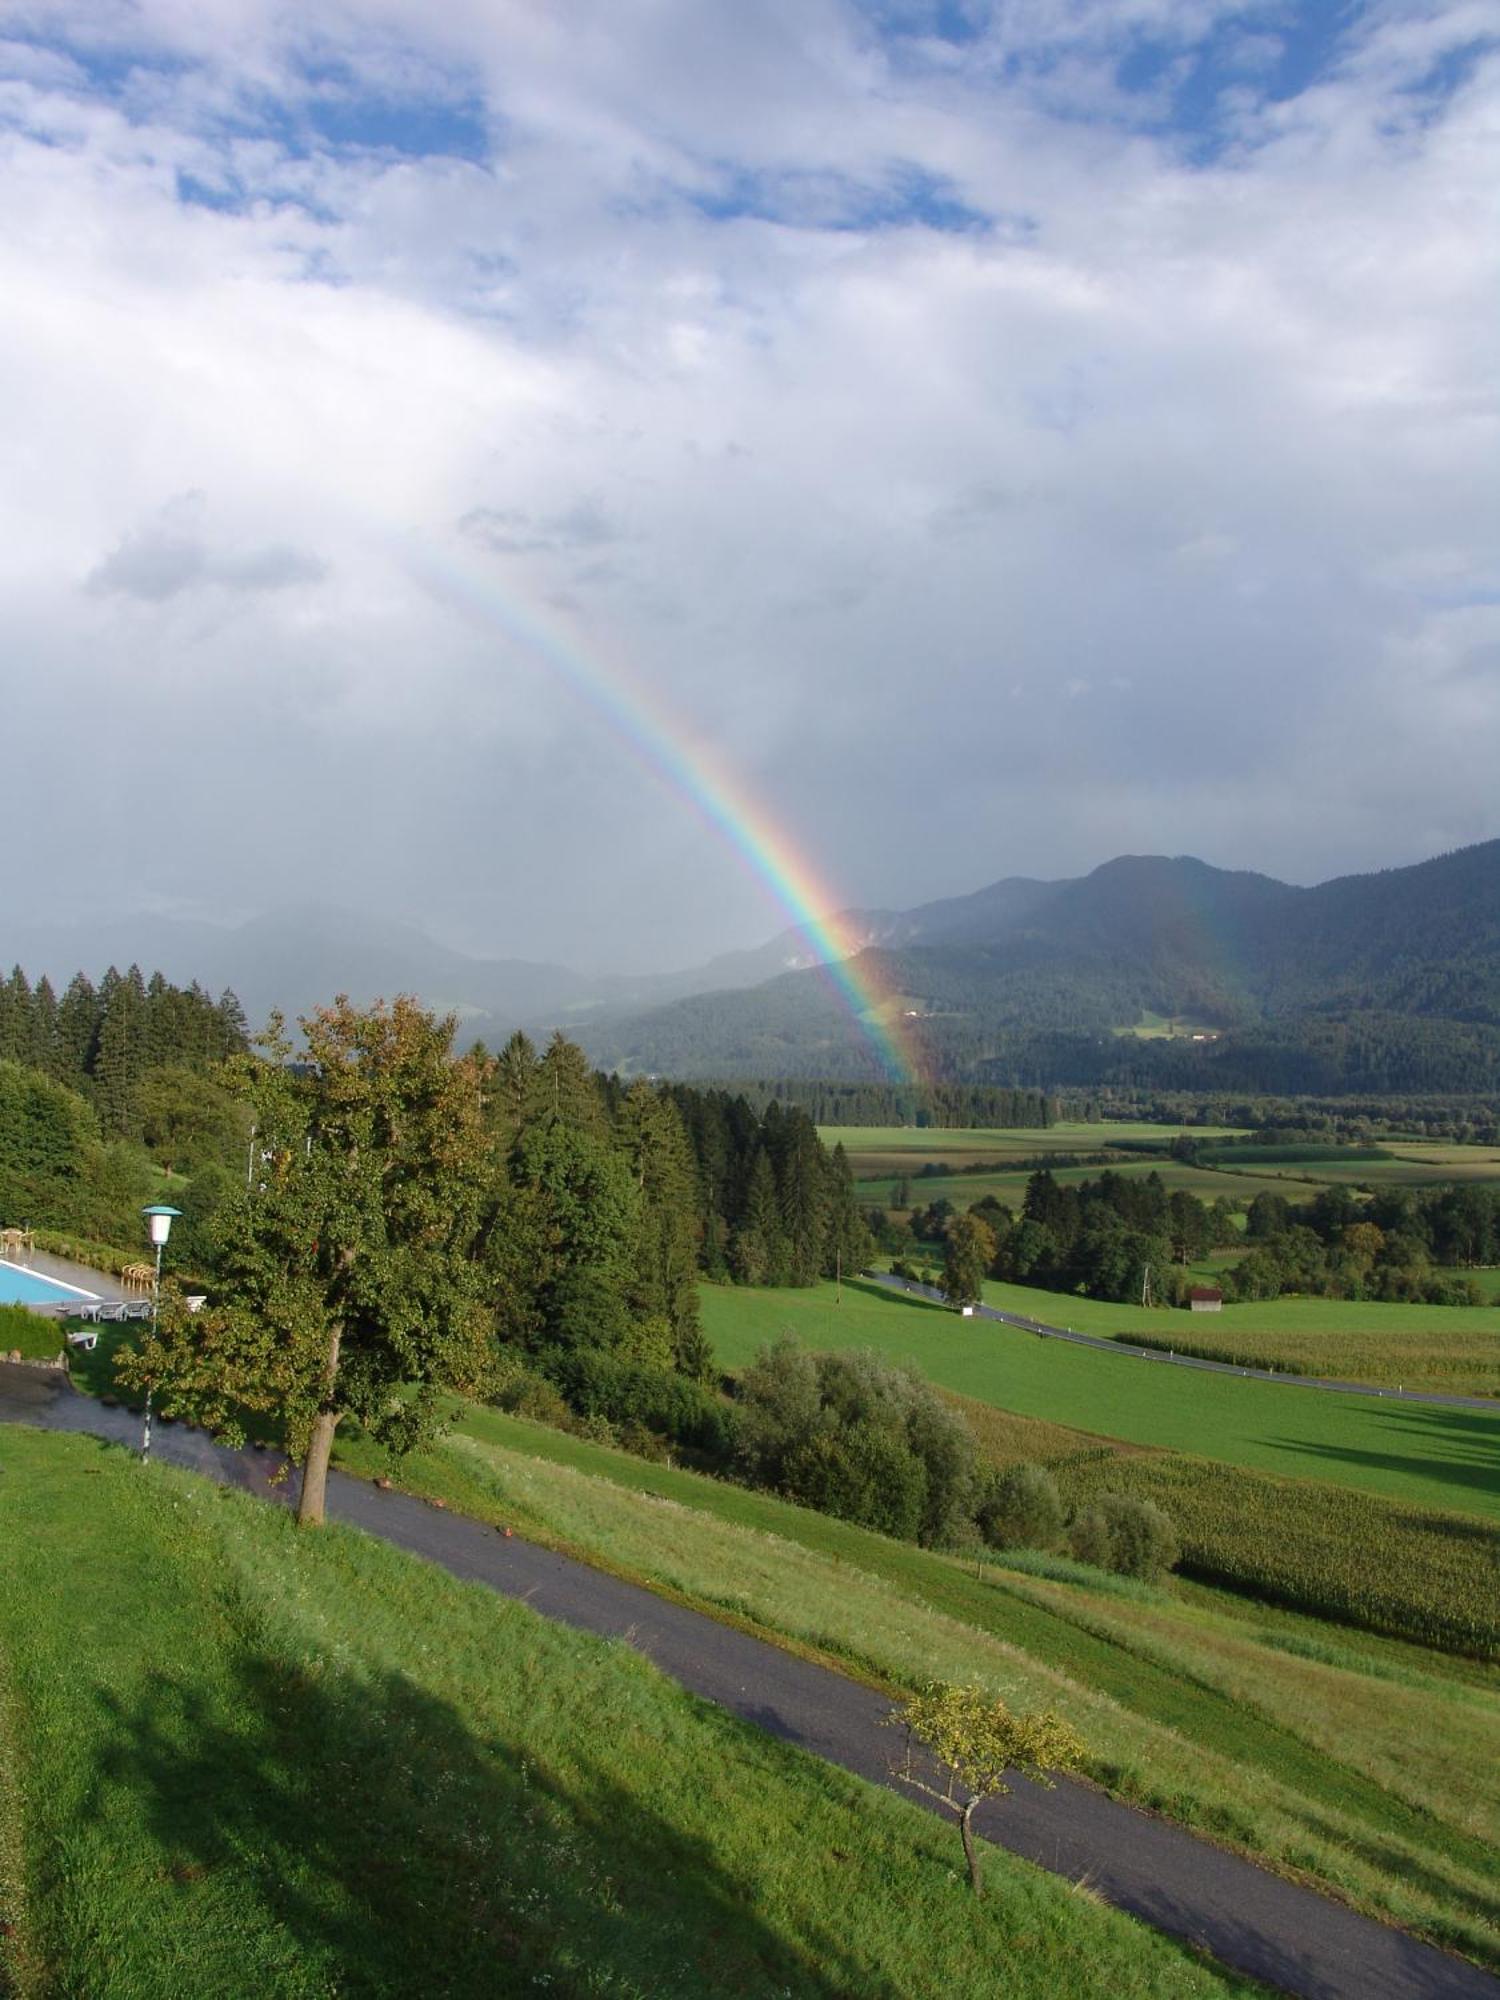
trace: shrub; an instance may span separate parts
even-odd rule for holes
[[[976,1455],[970,1428],[914,1370],[901,1369],[866,1351],[813,1356],[788,1339],[763,1352],[740,1380],[738,1465],[742,1475],[816,1508],[930,1545],[952,1539],[968,1516],[972,1504]]]
[[[617,1355],[596,1349],[554,1355],[544,1360],[543,1367],[573,1411],[583,1418],[600,1417],[617,1427],[633,1421],[718,1463],[727,1460],[733,1449],[736,1432],[735,1412],[704,1384],[672,1371],[643,1367]]]
[[[1075,1517],[1069,1532],[1069,1547],[1076,1559],[1121,1574],[1153,1581],[1172,1568],[1180,1557],[1180,1542],[1170,1517],[1152,1502],[1133,1496],[1105,1493],[1099,1500]]]
[[[1041,1465],[1021,1462],[991,1476],[975,1514],[982,1536],[991,1547],[1054,1550],[1061,1538],[1066,1515],[1054,1476]]]

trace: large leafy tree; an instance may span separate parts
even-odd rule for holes
[[[961,1306],[977,1304],[981,1300],[983,1281],[994,1259],[996,1246],[994,1234],[980,1217],[972,1213],[956,1215],[949,1222],[946,1233],[943,1280],[943,1292],[950,1304]]]
[[[164,1406],[232,1428],[237,1407],[275,1411],[302,1472],[299,1520],[320,1523],[336,1426],[349,1415],[396,1451],[411,1449],[436,1430],[440,1389],[474,1383],[482,1373],[488,1329],[483,1268],[473,1253],[482,1219],[489,1143],[483,1122],[481,1066],[452,1054],[453,1020],[437,1020],[407,998],[362,1013],[342,998],[304,1021],[305,1057],[294,1062],[274,1023],[262,1057],[241,1060],[238,1081],[256,1122],[252,1183],[219,1212],[216,1280],[223,1303],[197,1319],[168,1312],[160,1332],[121,1371],[139,1386],[155,1386]]]

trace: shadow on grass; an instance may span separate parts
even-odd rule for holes
[[[846,1291],[856,1294],[865,1301],[908,1310],[920,1310],[940,1314],[951,1314],[952,1309],[918,1292],[902,1290],[899,1281],[893,1286],[883,1285],[873,1280],[844,1278],[843,1283]]]
[[[672,1825],[649,1801],[662,1779],[646,1749],[637,1789],[580,1753],[566,1774],[554,1773],[518,1731],[485,1741],[455,1707],[397,1675],[327,1677],[322,1662],[295,1662],[246,1651],[214,1694],[165,1676],[133,1704],[100,1687],[94,1697],[103,1711],[96,1809],[106,1810],[111,1786],[145,1799],[169,1898],[162,1909],[179,1949],[192,1927],[191,1897],[202,1896],[206,1939],[221,1943],[227,1909],[245,1941],[277,1938],[312,1982],[346,1994],[488,1996],[543,1984],[559,1992],[885,1994],[892,1989],[827,1930],[784,1935],[756,1913],[753,1883],[734,1878],[702,1841]],[[249,1951],[236,1976],[252,1980]]]
[[[1466,1487],[1494,1496],[1500,1492],[1500,1421],[1481,1413],[1423,1405],[1398,1405],[1376,1416],[1382,1431],[1394,1444],[1409,1441],[1410,1450],[1382,1450],[1301,1439],[1273,1438],[1263,1440],[1276,1448],[1336,1463],[1445,1480],[1457,1488]]]

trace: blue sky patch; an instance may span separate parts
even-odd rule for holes
[[[916,226],[960,234],[989,231],[993,218],[963,201],[952,182],[908,162],[895,163],[884,180],[875,184],[832,173],[805,171],[761,173],[735,168],[727,169],[717,190],[689,197],[699,212],[714,220],[757,219],[799,226],[858,232]]]

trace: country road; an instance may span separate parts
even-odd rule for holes
[[[1067,1782],[1051,1793],[1018,1780],[1013,1797],[981,1809],[977,1824],[986,1838],[1070,1880],[1085,1880],[1109,1901],[1167,1932],[1197,1943],[1221,1961],[1303,2000],[1500,2000],[1500,1979],[1092,1789]],[[327,1493],[330,1515],[570,1625],[626,1641],[689,1690],[788,1742],[924,1804],[891,1776],[892,1737],[880,1726],[891,1704],[870,1689],[622,1580],[409,1496],[334,1473]],[[0,1363],[0,1421],[97,1436],[125,1446],[139,1443],[139,1420],[74,1392],[60,1373]],[[288,1489],[267,1484],[278,1462],[271,1454],[232,1451],[191,1430],[176,1425],[157,1432],[156,1456],[275,1502],[287,1502]],[[0,1515],[3,1511],[4,1451],[0,1441]]]
[[[1330,1393],[1357,1395],[1391,1401],[1481,1410],[1493,1415],[1500,1414],[1500,1398],[1450,1395],[1377,1386],[1329,1378],[1314,1377],[1203,1358],[1132,1345],[1129,1341],[1090,1335],[982,1304],[972,1308],[972,1317],[997,1322],[1034,1335],[1156,1363]],[[889,1290],[943,1306],[945,1302],[941,1289],[884,1272],[863,1271],[860,1278]]]

